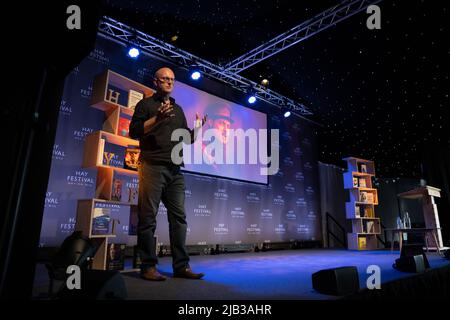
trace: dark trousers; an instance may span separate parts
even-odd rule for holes
[[[173,261],[173,270],[177,271],[189,266],[189,257],[185,246],[187,226],[186,217],[184,208],[185,196],[185,188],[184,177],[181,172],[179,166],[161,165],[152,165],[142,160],[139,166],[139,188],[138,211],[138,230],[137,234],[138,238],[138,250],[142,263],[141,270],[158,264],[154,239],[154,235],[156,227],[156,218],[160,202],[161,200],[167,209],[169,228],[170,245]]]

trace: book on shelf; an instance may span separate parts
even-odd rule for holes
[[[144,98],[144,94],[135,90],[130,89],[128,95],[128,102],[127,107],[133,110],[134,110],[138,102]]]
[[[360,218],[361,216],[361,207],[359,205],[355,205],[355,217]]]
[[[111,143],[105,143],[103,154],[103,165],[107,166],[123,168],[124,164],[125,148],[122,146]]]
[[[102,165],[103,163],[104,152],[105,144],[105,139],[101,138],[99,142],[99,146],[97,154],[97,162],[96,160],[97,165]]]
[[[367,202],[367,196],[368,192],[362,191],[360,193],[360,202]]]
[[[368,207],[364,208],[364,216],[369,218],[373,218],[375,217],[374,210],[372,207]]]
[[[137,235],[138,216],[138,206],[134,205],[130,206],[129,225],[128,232],[129,230],[129,235]]]
[[[357,177],[353,177],[353,187],[358,187],[359,186],[358,183],[358,178]]]
[[[360,178],[359,181],[359,187],[365,188],[366,186],[366,179],[364,178]]]
[[[367,224],[363,221],[365,220],[361,221],[362,227],[362,233],[366,233],[368,232],[367,228]]]
[[[374,194],[370,192],[367,192],[366,197],[366,201],[369,203],[374,203]]]
[[[118,178],[114,177],[113,181],[112,186],[111,200],[120,202],[122,199],[122,192],[123,180]]]
[[[110,234],[111,232],[111,208],[95,207],[94,210],[93,214],[92,229],[91,233],[94,235],[101,235]]]
[[[359,172],[363,173],[367,173],[367,165],[365,164],[360,164],[359,167]]]
[[[367,241],[365,237],[358,237],[358,248],[361,249],[366,249],[367,247]]]
[[[135,146],[129,146],[125,151],[125,155],[124,168],[127,169],[137,171],[138,169],[138,163],[140,154],[140,150],[139,147]]]
[[[109,245],[108,243],[107,259],[107,263],[106,265],[108,270],[123,270],[124,268],[125,256],[126,244],[118,244],[110,243]]]
[[[128,95],[127,91],[111,84],[108,84],[108,86],[106,94],[106,100],[112,103],[124,106],[126,106],[127,99],[127,95]]]
[[[119,119],[117,134],[121,136],[128,137],[129,137],[129,128],[131,121],[132,117],[131,116],[124,113],[121,113]]]
[[[135,205],[137,205],[138,201],[138,196],[139,184],[138,177],[132,174],[120,173],[116,171],[113,174],[113,180],[112,195],[111,200],[118,201]],[[117,183],[117,188],[115,187]]]
[[[367,226],[366,228],[366,232],[369,233],[374,233],[375,231],[375,226],[374,221],[369,221],[371,220],[367,221],[366,222]]]

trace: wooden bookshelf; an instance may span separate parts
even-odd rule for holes
[[[348,250],[374,250],[378,248],[377,241],[377,237],[381,232],[381,224],[380,219],[375,216],[375,206],[378,205],[378,194],[377,189],[373,188],[372,179],[375,175],[375,169],[373,161],[352,157],[342,159],[347,162],[347,171],[343,173],[344,188],[348,190],[349,200],[346,204],[346,218],[352,221],[352,232],[347,234],[348,246]]]
[[[82,168],[97,168],[97,174],[95,196],[91,199],[79,199],[77,208],[76,230],[82,231],[87,236],[99,247],[93,261],[93,269],[106,269],[107,252],[109,239],[116,237],[112,217],[104,221],[110,221],[111,234],[97,234],[93,231],[94,217],[95,213],[107,216],[109,205],[130,206],[130,210],[136,206],[134,194],[135,187],[129,187],[127,199],[132,202],[123,201],[125,196],[119,192],[118,201],[113,200],[112,193],[114,179],[117,174],[122,175],[118,180],[125,179],[123,175],[137,177],[137,171],[126,169],[122,166],[117,167],[118,162],[114,163],[106,161],[114,165],[106,165],[103,160],[106,152],[120,154],[123,147],[123,155],[127,147],[139,147],[139,141],[129,138],[127,134],[129,130],[127,121],[131,121],[134,110],[132,102],[136,103],[143,95],[144,99],[153,95],[154,90],[110,70],[106,70],[94,78],[91,102],[91,106],[105,112],[105,120],[101,129],[86,136],[82,164]],[[120,104],[120,100],[128,102]]]

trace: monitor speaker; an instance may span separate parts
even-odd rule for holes
[[[81,299],[90,300],[122,300],[127,298],[127,291],[124,280],[120,272],[113,270],[82,270],[81,275],[81,289],[68,289],[67,286],[63,285],[63,289],[57,294],[56,298],[63,300],[77,300]]]
[[[357,268],[352,266],[342,267],[330,269],[321,270],[313,274],[312,277],[313,288],[320,293],[324,294],[335,295],[345,295],[357,292],[359,289],[359,280]]]

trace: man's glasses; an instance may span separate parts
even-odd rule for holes
[[[174,83],[175,79],[175,78],[166,77],[162,77],[160,78],[156,78],[159,80],[163,82],[167,82],[167,83],[171,82]]]

